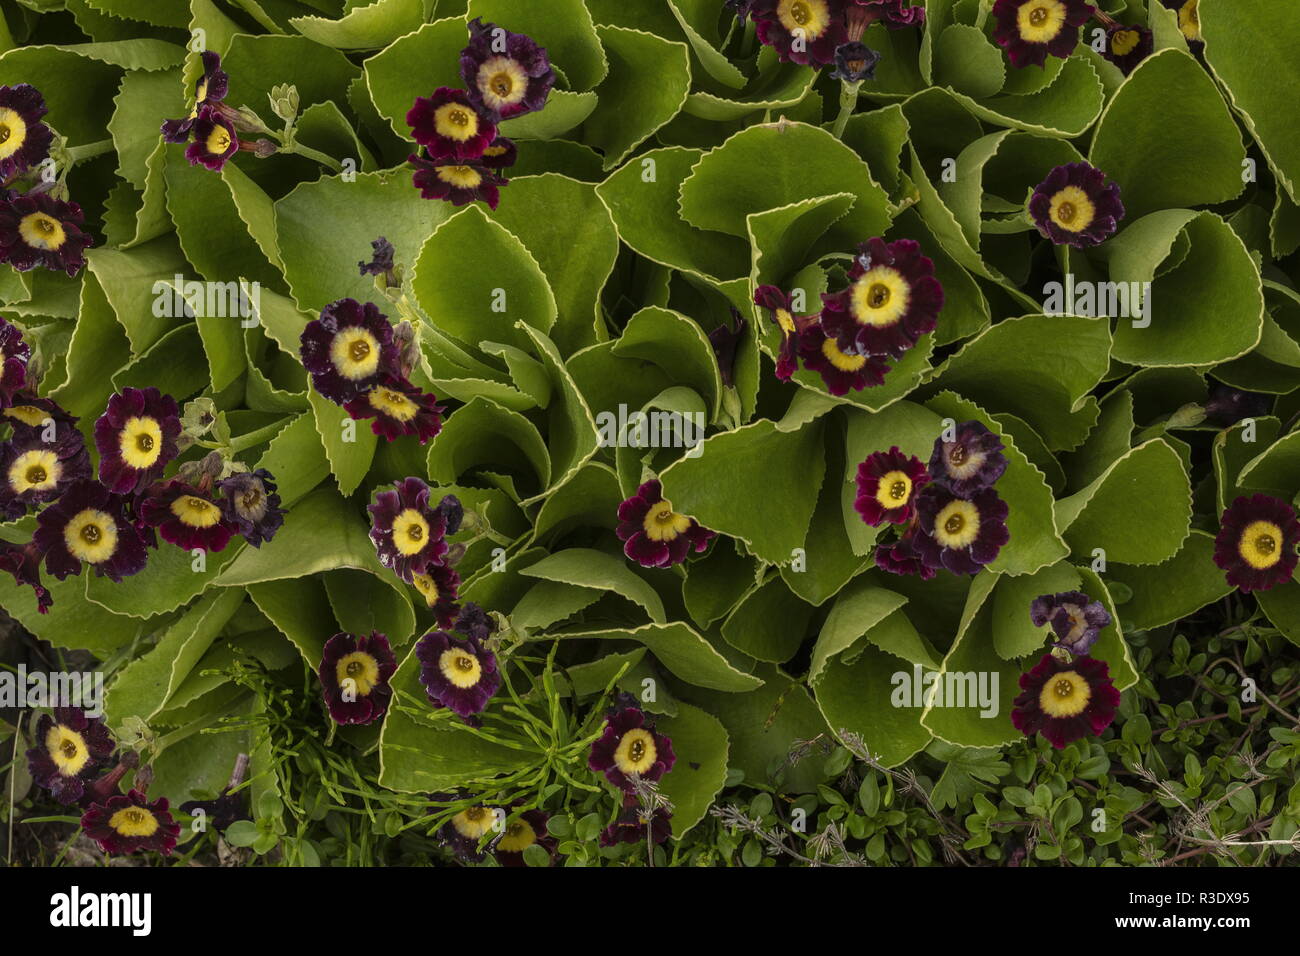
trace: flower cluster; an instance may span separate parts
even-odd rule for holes
[[[478,862],[486,856],[479,848],[485,839],[490,839],[490,849],[497,862],[505,866],[516,867],[525,866],[524,851],[535,845],[541,847],[552,859],[558,844],[548,831],[549,815],[538,809],[526,809],[516,813],[513,819],[508,819],[506,809],[474,804],[456,813],[441,829],[440,834],[444,842],[463,860]]]
[[[500,686],[502,679],[496,656],[486,645],[495,629],[495,623],[478,605],[467,601],[455,622],[453,631],[439,630],[430,631],[420,638],[415,651],[421,666],[419,677],[430,703],[436,708],[444,706],[468,721],[483,711]]]
[[[199,165],[218,173],[240,150],[265,159],[281,150],[302,152],[320,158],[319,154],[300,148],[295,150],[280,146],[268,139],[241,139],[240,134],[262,134],[271,132],[251,110],[235,108],[224,102],[229,89],[229,76],[221,67],[220,55],[211,51],[201,53],[202,74],[195,83],[193,108],[186,117],[163,121],[161,131],[164,141],[173,144],[189,143],[184,154],[191,166]],[[294,114],[285,114],[286,122]],[[296,89],[292,94],[296,106]]]
[[[822,294],[820,314],[796,316],[793,297],[771,285],[757,287],[753,302],[766,310],[782,336],[777,363],[777,378],[787,382],[801,365],[820,374],[830,394],[838,396],[883,384],[892,360],[897,360],[935,328],[944,300],[943,288],[934,275],[933,261],[921,253],[919,243],[905,239],[887,243],[879,237],[860,244],[848,274],[848,285],[839,292]]]
[[[663,498],[661,485],[658,479],[652,479],[640,485],[636,493],[621,503],[618,510],[619,523],[615,532],[624,543],[624,552],[628,558],[647,568],[664,568],[684,562],[690,553],[702,553],[717,534],[700,526],[694,518],[675,512],[670,501]]]
[[[111,396],[92,430],[99,462],[97,481],[76,418],[51,400],[37,396],[27,368],[29,349],[14,327],[0,319],[0,414],[10,433],[0,445],[0,516],[10,521],[37,509],[35,531],[26,546],[0,542],[0,568],[10,573],[19,584],[33,587],[41,613],[46,613],[54,601],[40,579],[40,566],[59,580],[80,574],[84,565],[115,582],[144,569],[149,549],[157,546],[157,535],[181,548],[220,552],[237,534],[255,546],[271,539],[284,521],[274,479],[267,470],[229,471],[219,456],[183,467],[173,478],[163,480],[164,469],[178,456],[182,426],[176,401],[154,388],[125,388]]]
[[[136,786],[124,795],[119,792],[119,785],[125,774],[139,762],[134,752],[128,751],[119,756],[115,767],[101,774],[113,759],[115,744],[101,717],[91,717],[76,707],[58,707],[38,720],[34,746],[25,753],[33,782],[46,789],[59,804],[82,807],[81,825],[87,836],[96,841],[105,853],[122,854],[153,850],[168,856],[177,843],[180,829],[171,816],[166,798],[150,803],[144,789],[148,774],[136,773]]]
[[[881,55],[861,42],[867,27],[878,21],[891,30],[923,25],[925,16],[924,6],[910,4],[905,0],[738,0],[729,3],[739,18],[752,18],[759,41],[775,50],[780,60],[818,68],[834,65],[833,76],[850,85],[874,78],[874,69]]]
[[[93,241],[83,229],[84,215],[78,203],[67,201],[66,168],[56,178],[50,155],[56,135],[42,119],[48,111],[43,96],[36,88],[26,83],[13,86],[0,86],[0,261],[23,273],[39,266],[75,276],[85,264],[84,251]]]
[[[1009,509],[993,487],[1008,466],[1000,439],[979,422],[972,421],[953,426],[936,440],[928,466],[915,457],[905,457],[897,447],[870,455],[858,468],[855,508],[866,523],[874,527],[886,523],[902,526],[897,540],[876,546],[875,565],[888,573],[917,575],[928,580],[941,568],[957,574],[974,574],[995,559],[1010,537],[1006,524]]]
[[[441,431],[443,407],[436,405],[436,396],[421,391],[408,380],[414,362],[399,345],[393,326],[377,306],[346,297],[324,306],[319,318],[308,323],[300,336],[300,356],[318,394],[345,409],[353,420],[372,419],[371,430],[390,441],[406,435],[416,436],[422,445]],[[370,265],[362,262],[361,270],[364,275]]]
[[[515,33],[477,18],[468,23],[470,42],[460,53],[460,72],[466,88],[439,87],[430,97],[418,97],[405,117],[417,143],[424,148],[424,155],[412,154],[408,160],[415,168],[413,183],[423,198],[447,200],[457,207],[481,200],[494,210],[499,202],[499,190],[507,181],[501,171],[514,165],[517,153],[515,143],[498,133],[500,122],[543,109],[556,78],[546,50],[526,35]]]
[[[672,769],[676,761],[671,738],[657,731],[654,724],[628,695],[621,695],[618,703],[607,713],[602,734],[592,745],[588,760],[589,770],[603,774],[621,793],[621,808],[615,819],[600,835],[600,844],[607,847],[623,843],[635,843],[646,838],[651,846],[664,842],[671,833],[671,812],[667,806],[645,803],[641,797],[642,783],[657,783]]]

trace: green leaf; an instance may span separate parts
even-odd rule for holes
[[[692,388],[706,400],[708,407],[708,421],[716,419],[721,399],[722,386],[716,358],[708,338],[698,324],[680,313],[656,307],[648,307],[638,311],[628,321],[620,337],[611,348],[612,355],[660,364],[673,381]]]
[[[951,24],[940,32],[935,47],[935,84],[949,87],[955,92],[965,94],[978,99],[993,96],[1001,90],[1006,78],[1006,65],[1001,49],[988,39],[982,30],[965,24]]]
[[[667,619],[662,602],[654,589],[628,567],[622,557],[586,548],[572,548],[558,552],[519,570],[526,576],[583,587],[609,591],[623,596],[643,607],[654,623],[664,624]]]
[[[367,5],[363,1],[351,7],[346,16],[336,20],[313,16],[292,17],[289,22],[303,35],[325,46],[341,50],[382,49],[398,38],[418,28],[423,20],[423,0],[375,0]]]
[[[1214,204],[1236,198],[1243,190],[1242,164],[1246,156],[1240,133],[1214,83],[1199,63],[1186,52],[1170,48],[1156,53],[1142,61],[1116,93],[1098,123],[1088,161],[1120,185],[1126,213],[1125,221],[1131,223],[1154,210]]]
[[[378,438],[368,426],[369,422],[353,420],[343,408],[327,400],[312,388],[307,396],[311,406],[316,428],[340,492],[346,496],[355,491],[369,470],[372,461]]]
[[[730,645],[758,660],[779,663],[789,660],[798,650],[802,643],[814,610],[784,583],[779,575],[773,575],[762,585],[754,588],[735,608],[722,626],[721,633]]]
[[[931,732],[920,723],[923,710],[919,700],[903,707],[896,704],[896,689],[900,686],[910,686],[919,667],[871,646],[864,646],[850,663],[841,658],[831,659],[812,685],[816,701],[827,723],[838,736],[848,731],[862,739],[870,753],[885,767],[897,766],[925,747],[931,739]]]
[[[618,165],[640,144],[680,112],[690,87],[690,61],[687,44],[666,40],[642,31],[611,26],[598,26],[596,30],[609,61],[609,72],[596,90],[598,104],[584,124],[584,140],[605,153],[604,167],[608,170]]]
[[[488,465],[533,483],[539,491],[549,486],[551,476],[549,455],[544,441],[534,425],[522,415],[482,398],[475,398],[449,417],[428,450],[428,468],[431,479],[443,483],[455,483],[468,471],[479,466]],[[526,462],[532,475],[519,467]]]
[[[753,690],[763,685],[762,679],[738,670],[703,637],[683,622],[671,622],[666,624],[650,623],[634,629],[620,629],[568,632],[552,635],[556,639],[564,641],[581,639],[631,641],[644,645],[673,676],[693,686],[731,693]]]
[[[992,607],[992,627],[994,646],[999,656],[1005,660],[1014,660],[1044,649],[1047,641],[1056,640],[1049,626],[1035,627],[1030,620],[1030,607],[1034,599],[1040,596],[1080,590],[1081,582],[1078,570],[1063,561],[1039,570],[1033,574],[1019,577],[999,576],[994,592]]]
[[[404,120],[406,115],[418,96],[428,96],[440,86],[458,88],[463,84],[459,74],[459,52],[467,43],[466,21],[461,17],[447,17],[424,25],[397,40],[364,62],[364,77],[375,107],[401,139],[411,141],[411,130]],[[548,102],[548,108],[555,104]]]
[[[903,607],[908,602],[904,596],[876,586],[861,578],[837,597],[819,633],[813,649],[808,678],[816,681],[832,658],[853,647],[874,628]]]
[[[729,739],[726,729],[718,719],[704,710],[681,702],[675,716],[658,718],[656,729],[671,738],[677,759],[673,768],[660,782],[660,791],[673,803],[672,830],[674,837],[680,838],[703,819],[708,809],[723,787],[727,774],[729,750]]]

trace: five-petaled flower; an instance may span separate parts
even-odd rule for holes
[[[1107,180],[1106,174],[1085,162],[1074,162],[1054,168],[1032,194],[1028,206],[1033,222],[1040,233],[1055,244],[1068,244],[1077,248],[1086,248],[1097,245],[1116,232],[1119,222],[1125,215],[1118,184]]]
[[[463,718],[470,718],[483,711],[500,686],[502,680],[495,655],[484,647],[480,639],[472,635],[457,635],[440,629],[425,634],[416,645],[417,658],[421,663],[420,680],[431,703],[448,708]]]
[[[164,468],[178,453],[177,441],[182,431],[178,408],[174,399],[153,387],[142,389],[127,387],[109,399],[106,409],[94,425],[95,444],[100,457],[99,480],[111,491],[118,494],[129,494],[142,490],[161,475]]]
[[[676,758],[670,738],[656,731],[653,723],[648,721],[643,711],[633,705],[613,711],[607,716],[602,736],[593,742],[588,761],[589,770],[604,773],[609,781],[627,793],[634,792],[633,778],[656,782],[673,768]]]
[[[81,434],[72,423],[51,421],[50,431],[17,425],[10,440],[0,444],[0,518],[8,520],[20,517],[30,508],[57,498],[74,482],[92,477],[92,466]]]
[[[530,809],[523,812],[504,823],[500,837],[493,846],[493,852],[497,861],[505,866],[517,867],[526,865],[524,851],[534,845],[540,847],[553,857],[558,842],[547,831],[548,814],[538,809]]]
[[[369,390],[385,376],[397,374],[398,350],[394,341],[392,325],[372,302],[363,304],[354,299],[344,298],[328,304],[322,309],[319,318],[308,323],[300,336],[300,355],[316,391],[332,402],[342,405]]]
[[[756,25],[756,34],[760,42],[774,48],[781,60],[805,65],[824,66],[833,62],[836,48],[848,39],[847,26],[844,16],[846,0],[756,0],[750,8],[750,14]]]
[[[1283,500],[1264,494],[1237,497],[1222,515],[1220,528],[1215,539],[1214,561],[1226,574],[1227,582],[1245,592],[1268,590],[1291,579],[1297,566],[1297,546],[1300,542],[1300,522],[1293,507]]]
[[[441,565],[448,548],[445,538],[448,526],[448,499],[459,504],[453,496],[445,496],[437,506],[430,505],[431,490],[425,482],[416,477],[409,477],[396,483],[392,490],[376,492],[374,503],[366,507],[372,517],[371,539],[375,546],[380,562],[410,584],[415,574],[425,573],[429,568]]]
[[[221,506],[225,519],[238,534],[255,548],[270,540],[283,523],[285,510],[280,507],[281,500],[271,473],[264,468],[250,472],[235,473],[217,482],[222,495]]]
[[[405,119],[412,129],[414,139],[428,150],[430,157],[437,160],[446,159],[463,161],[477,159],[497,137],[496,121],[490,116],[482,113],[466,91],[447,87],[440,87],[429,97],[417,97]]]
[[[1101,631],[1111,624],[1111,616],[1102,603],[1093,600],[1083,592],[1074,591],[1040,596],[1031,601],[1030,615],[1031,621],[1036,628],[1050,625],[1058,642],[1054,645],[1077,655],[1087,654],[1096,641]]]
[[[199,549],[214,553],[222,551],[236,531],[233,525],[224,515],[221,503],[209,493],[179,480],[173,480],[150,487],[140,506],[140,513],[144,523],[157,529],[165,540],[185,550]]]
[[[1154,44],[1152,30],[1140,25],[1128,25],[1116,23],[1107,28],[1105,46],[1101,52],[1103,57],[1115,65],[1126,75],[1130,74],[1138,64],[1153,52]]]
[[[59,200],[48,193],[30,193],[0,204],[0,259],[7,262],[19,271],[28,271],[38,266],[75,276],[85,264],[84,250],[92,243],[92,237],[83,230],[84,214],[78,203]]]
[[[101,803],[93,803],[83,815],[81,825],[86,835],[95,841],[106,854],[125,854],[153,850],[169,856],[178,841],[180,828],[169,813],[169,801],[164,797],[151,804],[144,793],[133,789],[128,794],[111,796]]]
[[[671,503],[663,498],[661,484],[656,478],[639,485],[636,493],[621,503],[618,510],[619,525],[616,530],[618,536],[625,544],[624,549],[627,557],[648,568],[662,568],[683,562],[691,552],[703,552],[716,533],[700,526],[694,518],[674,512]]]
[[[914,499],[929,478],[926,466],[917,457],[904,455],[897,446],[893,446],[886,452],[875,452],[859,464],[856,477],[857,493],[854,506],[865,523],[874,527],[886,522],[900,524],[909,521],[915,513]]]
[[[1013,67],[1022,68],[1031,65],[1043,66],[1048,55],[1064,59],[1072,53],[1078,44],[1080,27],[1092,16],[1095,8],[1083,0],[996,0],[991,10],[996,24],[993,33],[994,39],[1004,48]]]
[[[951,439],[942,434],[936,439],[928,467],[930,477],[935,483],[961,497],[968,497],[994,484],[1006,470],[1008,462],[1002,452],[1005,446],[999,437],[978,421],[968,421],[956,426]]]
[[[967,498],[958,497],[937,484],[930,484],[917,496],[916,505],[919,521],[919,531],[914,540],[914,546],[922,561],[931,569],[945,568],[954,574],[975,574],[984,566],[992,562],[1010,538],[1006,524],[1009,508],[993,488],[986,488]]]
[[[397,662],[386,635],[376,631],[368,635],[357,636],[346,632],[335,633],[325,644],[318,673],[324,699],[331,717],[337,724],[369,724],[386,714],[393,692],[389,682],[396,670]]]
[[[114,743],[102,719],[89,717],[82,709],[73,707],[54,708],[53,715],[45,714],[38,721],[35,737],[36,746],[26,752],[30,773],[37,784],[47,789],[60,804],[69,805],[79,802],[86,791],[86,784],[109,759],[114,751]]]
[[[823,295],[822,328],[845,353],[899,358],[925,334],[934,330],[944,299],[943,287],[934,276],[934,261],[921,254],[919,243],[903,238],[889,243],[877,237],[860,244],[849,273],[850,286],[836,293]]]
[[[27,83],[13,86],[0,86],[0,182],[7,182],[40,163],[47,156],[54,134],[42,120],[48,109],[39,90]]]
[[[83,563],[91,565],[96,573],[116,581],[140,571],[148,560],[145,540],[125,515],[122,497],[112,493],[99,483],[89,480],[74,482],[56,501],[37,514],[37,526],[33,540],[45,557],[46,570],[60,580],[81,573]]]
[[[1013,725],[1028,737],[1038,732],[1057,749],[1083,737],[1100,735],[1113,721],[1120,699],[1120,692],[1114,687],[1106,662],[1082,655],[1069,660],[1047,652],[1031,670],[1021,675],[1019,683],[1022,693],[1015,698],[1011,715]]]
[[[806,369],[819,373],[829,393],[838,397],[849,392],[882,385],[889,370],[888,362],[882,356],[862,354],[842,350],[834,337],[828,336],[821,325],[811,324],[800,334],[798,342],[798,355]]]
[[[354,420],[372,419],[371,431],[391,441],[407,435],[416,437],[420,444],[424,444],[441,432],[443,407],[436,404],[436,396],[422,391],[404,379],[391,375],[383,375],[377,383],[365,392],[344,403],[344,408]]]
[[[201,165],[213,171],[220,171],[225,164],[241,147],[234,123],[222,112],[211,106],[202,106],[192,126],[193,139],[184,154],[191,165]]]
[[[428,160],[413,154],[408,159],[415,168],[413,183],[424,199],[437,199],[449,201],[453,206],[460,207],[475,201],[481,201],[496,210],[499,200],[499,189],[506,184],[506,180],[480,159],[472,160],[452,159]]]
[[[471,99],[484,114],[505,119],[542,109],[556,78],[546,51],[527,35],[514,33],[490,23],[484,24],[479,17],[468,23],[470,41],[460,54],[460,71]]]

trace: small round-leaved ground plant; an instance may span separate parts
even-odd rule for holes
[[[0,606],[22,639],[4,667],[100,674],[106,693],[29,702],[16,726],[0,725],[15,859],[42,863],[230,861],[261,865],[1288,865],[1300,831],[1300,579],[1300,167],[1285,84],[1300,25],[1269,14],[1269,0],[989,0],[925,5],[896,0],[586,0],[549,4],[398,4],[323,3],[302,17],[272,8],[193,6],[189,23],[26,12],[0,60],[0,567]]]

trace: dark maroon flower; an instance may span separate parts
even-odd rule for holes
[[[14,428],[15,432],[26,429],[46,430],[52,423],[60,429],[65,425],[75,425],[78,419],[49,399],[37,397],[29,392],[23,391],[12,396],[13,404],[9,407],[0,407],[0,417]]]
[[[36,783],[50,791],[55,800],[64,805],[77,803],[86,791],[86,783],[113,755],[114,743],[102,719],[88,717],[82,709],[74,707],[59,707],[54,709],[53,716],[44,713],[38,721],[35,738],[36,746],[26,752],[29,770]]]
[[[829,337],[820,325],[812,324],[799,335],[798,354],[806,369],[818,372],[830,394],[838,396],[883,384],[890,366],[882,356],[852,353],[841,350],[834,337]]]
[[[736,308],[730,307],[730,320],[725,322],[710,332],[708,337],[713,350],[723,384],[728,388],[734,387],[734,366],[737,347],[747,325],[746,321]]]
[[[228,783],[213,800],[191,800],[181,804],[178,809],[186,814],[204,821],[204,826],[192,825],[192,829],[203,830],[208,826],[221,833],[238,820],[251,820],[248,804],[248,789],[242,787],[250,762],[248,754],[240,753],[237,757]]]
[[[619,524],[616,530],[619,538],[625,542],[625,555],[645,567],[666,567],[683,562],[690,552],[701,553],[716,533],[701,527],[695,519],[674,512],[670,502],[662,498],[661,483],[655,478],[639,486],[636,494],[622,502],[618,510]]]
[[[1075,162],[1056,167],[1034,191],[1029,201],[1029,211],[1039,232],[1056,244],[1068,244],[1077,248],[1086,248],[1097,245],[1114,233],[1125,213],[1120,197],[1120,185],[1107,181],[1105,173],[1084,162]]]
[[[280,507],[281,500],[271,473],[264,468],[251,472],[237,473],[216,482],[222,494],[221,508],[226,522],[252,546],[260,547],[261,543],[270,541],[283,523],[285,510]]]
[[[320,318],[308,323],[300,336],[300,355],[316,391],[332,402],[341,405],[368,391],[386,375],[396,375],[399,357],[391,325],[386,316],[372,303],[363,304],[350,297],[327,304],[321,311]]]
[[[859,465],[856,476],[857,492],[855,508],[865,522],[874,527],[886,522],[901,524],[910,520],[915,512],[913,503],[916,495],[929,478],[926,467],[917,457],[904,455],[897,446],[891,446],[888,452],[875,452]]]
[[[421,664],[420,680],[431,703],[446,707],[463,718],[469,718],[483,711],[502,682],[495,655],[486,649],[476,637],[468,636],[463,637],[436,629],[425,634],[416,645],[416,655]]]
[[[910,6],[906,0],[850,0],[846,16],[850,39],[860,39],[865,26],[878,20],[891,29],[901,29],[906,27],[922,25],[925,19],[925,10],[923,6]],[[859,26],[861,20],[866,22]]]
[[[178,453],[177,440],[182,431],[177,404],[173,398],[152,387],[141,389],[127,387],[109,399],[105,412],[96,422],[94,428],[95,443],[100,457],[99,480],[111,491],[118,494],[129,494],[142,490],[160,475],[165,467]]]
[[[788,381],[798,369],[799,321],[792,307],[792,297],[773,285],[762,285],[755,290],[754,303],[767,310],[769,318],[782,333],[782,342],[776,365],[776,375],[782,381]]]
[[[890,544],[877,545],[874,556],[875,564],[882,571],[897,575],[919,576],[923,580],[930,580],[936,576],[937,571],[923,562],[915,547],[915,542],[917,535],[915,528],[910,528],[896,541]]]
[[[336,633],[325,643],[318,671],[323,696],[332,719],[339,724],[369,724],[386,714],[393,693],[389,682],[398,665],[386,635],[376,631],[367,637],[344,632]]]
[[[496,121],[490,115],[482,113],[466,91],[441,86],[431,97],[418,97],[406,116],[406,121],[412,129],[414,139],[427,149],[432,159],[462,161],[478,159],[497,136]]]
[[[18,328],[0,317],[0,409],[8,408],[14,401],[15,396],[27,384],[27,367],[30,357],[30,349]]]
[[[515,867],[526,866],[524,852],[529,846],[537,845],[541,847],[553,858],[558,842],[548,834],[547,825],[549,816],[539,809],[527,810],[505,823],[500,837],[493,846],[494,857],[503,865]]]
[[[1092,600],[1086,593],[1075,591],[1040,596],[1031,601],[1030,616],[1034,627],[1042,627],[1049,624],[1059,641],[1053,646],[1062,648],[1076,655],[1086,654],[1098,638],[1100,632],[1111,623],[1111,616],[1101,602]]]
[[[37,515],[37,527],[33,539],[37,548],[44,553],[46,570],[60,580],[81,573],[83,562],[92,566],[96,573],[115,581],[143,570],[147,559],[145,540],[125,515],[122,499],[94,481],[85,480],[72,484],[57,501],[49,505]]]
[[[473,602],[467,602],[460,611],[455,621],[454,628],[459,632],[484,643],[496,630],[496,622],[479,605]]]
[[[1297,546],[1300,542],[1300,523],[1292,506],[1280,499],[1262,494],[1256,494],[1250,497],[1238,496],[1221,516],[1221,526],[1215,538],[1214,562],[1226,572],[1227,582],[1245,592],[1268,590],[1291,579],[1297,566]]]
[[[555,79],[546,50],[526,35],[514,33],[490,23],[484,25],[479,17],[468,23],[470,43],[460,54],[460,70],[471,99],[484,114],[504,119],[543,109]]]
[[[47,192],[20,196],[6,202],[0,202],[0,258],[19,271],[28,271],[38,266],[75,276],[85,264],[84,251],[94,240],[83,229],[84,215],[78,203],[60,201]]]
[[[1089,736],[1098,736],[1112,723],[1120,700],[1120,693],[1113,685],[1106,662],[1083,656],[1067,661],[1049,652],[1028,672],[1021,675],[1019,682],[1022,693],[1015,698],[1011,716],[1014,726],[1028,737],[1040,732],[1056,749],[1061,749],[1069,742]]]
[[[620,843],[634,844],[649,838],[653,845],[663,844],[671,835],[671,813],[662,808],[657,808],[648,813],[644,808],[634,805],[623,807],[617,817],[601,834],[599,841],[601,846],[608,847],[615,846]]]
[[[822,295],[823,307],[821,323],[826,335],[836,338],[838,347],[845,353],[899,357],[915,345],[919,338],[934,329],[944,302],[943,288],[935,277],[933,261],[920,253],[919,243],[905,239],[888,243],[877,237],[860,244],[848,277],[850,285],[838,293]]]
[[[834,56],[835,69],[831,72],[831,76],[845,83],[860,83],[866,80],[873,80],[875,68],[881,57],[880,53],[868,47],[860,41],[850,41],[837,47]]]
[[[41,583],[39,570],[43,555],[33,541],[21,546],[5,541],[0,541],[0,570],[11,574],[18,586],[32,586],[37,602],[38,613],[46,614],[53,603],[53,599],[48,590]]]
[[[1105,47],[1101,52],[1103,57],[1113,63],[1126,75],[1130,74],[1140,62],[1153,52],[1153,33],[1147,28],[1140,25],[1127,25],[1116,23],[1107,27]]]
[[[447,550],[445,536],[447,524],[446,515],[437,507],[429,506],[430,487],[417,477],[409,477],[396,483],[393,490],[376,492],[374,503],[366,507],[372,516],[371,538],[375,545],[380,562],[410,584],[415,574],[425,573],[429,568],[441,565]]]
[[[220,69],[220,56],[210,50],[201,54],[204,71],[195,84],[195,106],[186,118],[164,121],[161,130],[164,140],[169,143],[181,143],[187,140],[203,107],[214,105],[224,99],[228,90],[228,75]]]
[[[498,820],[504,820],[504,811],[484,805],[476,805],[467,807],[450,818],[440,829],[439,835],[461,861],[480,862],[485,857],[479,847],[485,836],[498,828]]]
[[[133,789],[126,795],[113,795],[103,802],[92,804],[82,817],[81,824],[83,830],[107,854],[125,854],[153,850],[168,857],[178,841],[180,828],[169,813],[169,803],[166,797],[150,804],[144,793]]]
[[[952,441],[946,440],[943,435],[936,439],[928,468],[932,481],[959,497],[969,497],[979,491],[992,486],[1006,470],[1008,463],[1002,452],[1005,446],[999,437],[978,421],[968,421],[957,426]]]
[[[240,149],[240,142],[233,122],[221,112],[210,106],[200,108],[192,126],[193,140],[184,152],[191,166],[201,164],[212,171],[220,171],[228,160]]]
[[[420,191],[422,198],[444,200],[457,207],[463,206],[475,201],[483,201],[493,210],[497,207],[499,200],[499,187],[506,185],[506,180],[481,161],[443,160],[427,160],[413,154],[407,158],[415,168],[413,183]]]
[[[503,136],[498,136],[484,151],[478,162],[487,169],[498,170],[508,168],[514,165],[517,160],[517,147],[513,141]]]
[[[606,719],[602,736],[593,743],[587,765],[591,771],[604,773],[607,779],[626,793],[634,792],[633,778],[649,781],[658,781],[673,768],[676,758],[670,738],[656,731],[653,724],[648,722],[643,711],[636,707],[628,707],[610,714]]]
[[[91,462],[81,434],[73,424],[52,422],[50,430],[18,427],[10,440],[0,444],[0,514],[5,520],[20,517],[31,507],[56,499],[75,481],[92,477]]]
[[[429,568],[426,572],[413,574],[412,584],[424,599],[427,605],[435,614],[437,623],[440,628],[450,628],[460,610],[456,602],[461,579],[457,572],[449,566],[444,565]]]
[[[393,376],[385,375],[369,390],[344,403],[345,410],[355,420],[372,419],[371,430],[391,442],[405,436],[415,436],[422,445],[441,432],[443,407],[436,404],[436,395],[423,392],[406,380]]]
[[[959,497],[934,483],[922,491],[916,501],[920,529],[914,539],[915,549],[925,564],[934,569],[942,567],[956,574],[974,574],[995,559],[1010,537],[1006,524],[1009,508],[992,488],[983,489],[969,499]]]
[[[1031,65],[1043,66],[1048,55],[1064,59],[1069,57],[1078,44],[1080,27],[1092,16],[1095,8],[1082,0],[996,0],[991,10],[995,24],[993,38],[1004,48],[1013,67],[1022,68]]]
[[[380,236],[371,242],[372,248],[372,256],[370,260],[358,262],[359,270],[361,275],[384,275],[388,280],[388,286],[396,285],[394,272],[395,268],[394,258],[395,254],[395,246],[384,237]]]
[[[39,89],[25,83],[13,86],[0,86],[0,182],[7,182],[42,162],[48,154],[53,138],[52,130],[41,120],[48,110]]]
[[[141,516],[147,525],[157,528],[165,540],[186,550],[197,549],[215,553],[224,549],[235,532],[233,524],[224,516],[221,504],[208,494],[180,480],[172,480],[150,489],[140,506]]]
[[[775,48],[781,61],[822,67],[833,62],[835,49],[849,37],[844,16],[846,0],[755,0],[751,8],[751,16],[755,23],[759,42]]]

